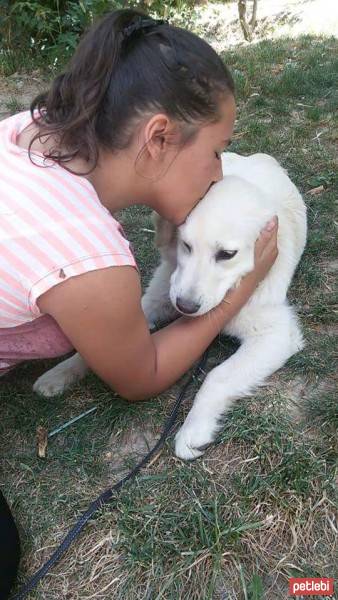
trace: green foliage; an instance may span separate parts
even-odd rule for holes
[[[20,49],[24,49],[32,54],[54,58],[58,55],[67,58],[75,48],[82,33],[94,20],[108,10],[122,7],[122,2],[107,0],[81,0],[77,2],[70,0],[17,0],[10,5],[2,0],[0,4],[0,30],[2,42],[2,51],[9,52]]]
[[[49,62],[56,63],[69,58],[77,44],[82,33],[98,18],[107,12],[121,8],[132,7],[156,17],[173,17],[178,16],[178,21],[187,19],[194,2],[190,0],[169,0],[165,3],[158,0],[137,0],[124,2],[119,0],[17,0],[13,2],[9,0],[0,0],[0,37],[1,41],[0,52],[10,54],[21,49],[33,55],[47,58]]]

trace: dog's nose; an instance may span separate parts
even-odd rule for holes
[[[200,304],[190,300],[182,298],[183,297],[177,297],[176,301],[176,305],[179,310],[183,313],[187,314],[191,314],[195,313],[199,310],[200,306]]]

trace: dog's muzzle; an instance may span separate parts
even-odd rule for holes
[[[180,312],[184,313],[185,314],[193,314],[197,312],[200,308],[200,304],[190,300],[181,297],[177,297],[176,300],[176,306]]]

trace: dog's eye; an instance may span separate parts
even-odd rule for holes
[[[183,241],[182,240],[183,245],[188,252],[191,253],[192,249],[190,245],[187,243]]]
[[[219,250],[216,255],[215,257],[216,261],[227,260],[231,259],[232,258],[237,254],[237,250],[232,251],[220,250]]]

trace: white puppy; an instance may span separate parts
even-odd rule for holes
[[[220,426],[222,417],[235,399],[249,394],[271,374],[283,365],[288,358],[303,347],[303,340],[294,311],[287,302],[286,295],[292,276],[304,249],[306,238],[306,208],[299,193],[287,174],[272,157],[262,154],[242,157],[233,153],[225,153],[222,158],[224,180],[215,184],[178,230],[162,219],[157,218],[157,241],[162,259],[142,300],[143,309],[151,327],[156,322],[173,318],[180,313],[196,316],[206,313],[220,303],[228,290],[239,283],[240,279],[254,267],[254,244],[265,223],[275,214],[279,218],[278,241],[278,258],[265,279],[258,287],[245,307],[224,328],[223,333],[237,337],[242,343],[236,353],[209,373],[197,395],[185,422],[176,436],[176,454],[183,459],[192,459],[201,455],[204,448],[213,441]],[[87,367],[78,353],[39,378],[34,385],[34,390],[46,396],[60,393],[84,375]]]
[[[284,364],[287,359],[303,347],[303,339],[294,310],[287,302],[286,294],[306,241],[306,209],[299,192],[276,160],[262,153],[243,158],[233,153],[225,153],[222,158],[224,179],[213,186],[177,231],[169,224],[159,220],[157,241],[162,255],[162,262],[156,270],[142,301],[144,311],[150,324],[172,315],[173,307],[180,313],[195,316],[204,314],[221,302],[227,291],[236,286],[244,275],[254,268],[254,244],[266,222],[275,214],[279,218],[278,241],[279,253],[276,262],[242,310],[224,328],[223,333],[236,337],[241,341],[241,346],[231,357],[210,372],[206,378],[182,427],[176,435],[176,455],[184,459],[192,459],[201,455],[205,447],[212,442],[221,425],[221,419],[236,398],[248,395],[270,375]]]

